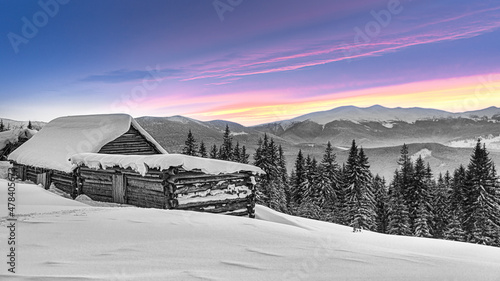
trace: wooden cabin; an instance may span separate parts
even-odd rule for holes
[[[94,200],[129,204],[142,207],[189,210],[254,217],[255,199],[255,176],[264,172],[255,166],[232,162],[175,154],[141,156],[135,155],[116,155],[85,153],[74,155],[70,161],[77,167],[75,171],[78,187],[78,191],[89,196]]]
[[[128,204],[143,207],[174,209],[184,209],[210,212],[253,216],[255,201],[254,188],[255,180],[254,175],[263,174],[262,170],[254,166],[224,161],[169,154],[128,114],[111,114],[107,115],[71,116],[58,118],[50,122],[39,132],[10,154],[8,158],[13,164],[18,177],[22,180],[30,180],[47,188],[52,184],[75,197],[83,193],[93,200]]]

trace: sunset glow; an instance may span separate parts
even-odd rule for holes
[[[389,107],[425,107],[460,112],[500,105],[500,3],[493,1],[405,1],[389,0],[337,1],[317,0],[306,3],[298,0],[246,1],[220,16],[209,1],[124,1],[76,1],[58,5],[58,10],[46,23],[27,36],[24,18],[33,23],[33,16],[43,8],[36,2],[5,1],[0,4],[3,22],[0,29],[5,36],[0,47],[0,83],[0,118],[48,121],[59,116],[81,114],[123,112],[137,117],[182,115],[201,120],[225,119],[247,125],[252,125],[288,119],[307,113],[348,105],[367,107],[377,104]]]

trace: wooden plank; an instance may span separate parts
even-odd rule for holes
[[[43,173],[39,174],[37,176],[36,184],[40,184],[46,189],[48,189],[50,185],[50,176],[48,172]]]
[[[220,184],[218,183],[220,182],[213,182],[204,184],[194,185],[182,185],[178,186],[175,192],[177,194],[186,194],[205,191],[210,189],[211,190],[220,190],[228,188],[229,185],[233,185],[236,187],[245,186],[247,185],[246,181],[241,181],[231,182],[227,181]],[[247,188],[250,189],[250,187]]]
[[[223,204],[227,204],[233,202],[247,202],[247,198],[246,197],[244,198],[227,199],[219,200],[210,200],[199,202],[193,202],[185,204],[179,204],[179,206],[175,209],[188,209],[194,207],[206,207],[212,205]]]
[[[160,192],[163,192],[163,186],[161,182],[162,181],[149,181],[141,179],[127,178],[127,183],[129,187],[144,189],[148,190],[152,190]]]
[[[212,182],[227,181],[231,180],[244,179],[248,178],[248,175],[240,173],[236,174],[230,174],[214,176],[206,175],[202,176],[182,177],[176,176],[172,176],[169,180],[173,181],[176,185],[192,184],[199,183],[205,183]]]
[[[115,174],[117,175],[113,175],[113,183],[112,187],[113,195],[113,201],[116,203],[125,203],[126,199],[125,195],[125,191],[126,185],[125,178],[123,174]]]

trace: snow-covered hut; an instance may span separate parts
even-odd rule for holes
[[[47,188],[53,183],[56,187],[69,193],[74,197],[84,194],[95,200],[128,204],[144,207],[187,209],[210,212],[253,216],[255,201],[254,192],[255,176],[264,172],[255,166],[183,155],[168,154],[131,116],[124,114],[104,115],[74,116],[57,118],[49,123],[39,132],[9,155],[8,159],[13,163],[19,178],[42,184]]]
[[[37,131],[25,128],[27,129],[16,129],[0,132],[0,160],[4,160],[9,154],[22,144],[32,137]]]

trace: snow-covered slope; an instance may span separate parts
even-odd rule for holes
[[[0,179],[0,217],[2,217],[0,231],[0,252],[3,258],[0,274],[0,280],[385,280],[500,280],[500,248],[428,239],[391,236],[368,232],[354,233],[347,227],[285,215],[257,205],[257,219],[180,211],[126,207],[118,208],[92,207],[54,195],[36,185],[18,184],[17,199],[20,214],[17,232],[18,246],[18,266],[16,276],[7,272],[5,259],[7,230],[5,218],[7,181]]]

